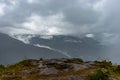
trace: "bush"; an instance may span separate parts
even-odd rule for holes
[[[5,69],[5,66],[4,65],[0,65],[0,69]]]
[[[68,69],[72,68],[70,65],[66,64],[54,64],[54,67],[57,69]]]
[[[104,60],[102,61],[95,61],[95,63],[98,63],[101,68],[105,68],[112,67],[112,62],[110,61]]]
[[[19,64],[25,66],[30,66],[31,64],[30,65],[30,60],[24,60],[18,63]]]
[[[114,69],[114,71],[120,73],[120,65],[117,65]]]
[[[89,76],[90,78],[90,80],[108,80],[108,75],[105,71],[104,73],[101,69],[97,69],[99,70],[96,70],[93,74]]]
[[[24,60],[20,62],[12,65],[7,66],[10,68],[11,66],[11,68],[14,67],[12,68],[19,67],[31,66],[30,61],[31,60]]]
[[[0,65],[0,76],[1,76],[5,69],[5,66],[4,65]]]
[[[83,62],[83,60],[79,58],[71,58],[73,59],[68,59],[68,61],[66,62],[71,63],[78,63],[78,64]]]

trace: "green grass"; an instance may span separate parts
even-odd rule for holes
[[[111,61],[104,60],[102,61],[95,61],[95,63],[99,65],[100,68],[104,68],[108,69],[108,68],[113,66]]]
[[[5,69],[5,66],[1,64],[0,67],[0,69]]]
[[[90,79],[91,80],[108,80],[108,76],[109,76],[105,71],[104,73],[101,69],[97,69],[93,74],[89,75]]]

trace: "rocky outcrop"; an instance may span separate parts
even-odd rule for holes
[[[101,73],[104,77],[104,72],[106,77],[107,76],[108,76],[107,80],[119,80],[120,77],[119,76],[116,78],[117,77],[113,75],[115,74],[119,75],[118,73],[112,72],[111,72],[113,67],[115,67],[110,63],[112,62],[102,61],[90,61],[84,62],[83,60],[76,58],[70,59],[62,58],[60,59],[50,59],[42,60],[44,59],[36,60],[31,59],[29,60],[25,60],[16,64],[8,66],[4,69],[0,69],[0,80],[92,80],[90,77],[91,74],[95,74],[92,76],[98,75],[96,76],[101,78],[102,79],[99,79],[99,78],[93,80],[103,80],[101,77]],[[102,70],[99,72],[95,72],[99,67]],[[108,75],[106,75],[107,72]]]

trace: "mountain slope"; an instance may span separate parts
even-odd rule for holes
[[[0,33],[0,64],[6,64],[15,62],[23,59],[24,58],[42,58],[40,57],[45,58],[55,58],[62,57],[66,57],[66,56],[56,51],[55,51],[45,48],[36,47],[32,45],[25,44],[22,42],[18,40],[12,38],[5,34]]]
[[[97,40],[95,38],[89,37],[84,37],[80,38],[71,36],[63,35],[56,35],[52,36],[48,35],[40,35],[24,34],[23,35],[21,34],[13,36],[15,37],[15,38],[20,40],[28,44],[40,46],[45,47],[51,48],[67,54],[72,57],[80,57],[84,59],[91,60],[96,59],[102,57],[102,58],[106,55],[104,51],[105,51],[106,47],[104,45],[100,45],[102,44]]]

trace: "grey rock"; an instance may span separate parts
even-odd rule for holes
[[[88,66],[80,64],[73,64],[73,67],[75,71],[81,70],[87,68],[88,68]]]
[[[109,80],[117,80],[117,79],[110,77]]]
[[[51,74],[56,74],[60,71],[53,67],[50,68],[45,68],[40,70],[40,74],[48,75]]]

